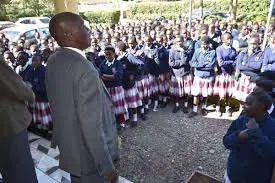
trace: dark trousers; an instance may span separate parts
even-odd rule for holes
[[[37,179],[33,161],[31,155],[29,146],[28,141],[28,135],[26,130],[24,130],[24,131],[6,140],[0,140],[0,173],[2,174],[3,180],[4,183],[37,183]]]

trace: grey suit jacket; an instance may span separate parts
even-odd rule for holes
[[[60,152],[60,167],[74,175],[79,176],[86,171],[97,171],[103,173],[113,170],[114,166],[112,160],[118,157],[117,140],[117,135],[115,125],[115,121],[111,101],[109,96],[93,65],[86,59],[78,53],[66,48],[62,48],[58,50],[49,58],[46,73],[46,85],[49,101],[51,106],[54,124],[54,130],[53,134],[54,142],[58,145]],[[91,170],[83,170],[87,169],[86,162]]]
[[[12,136],[17,134],[21,132],[26,129],[31,121],[32,117],[27,108],[27,102],[34,102],[34,95],[31,88],[26,86],[24,82],[21,77],[14,72],[5,62],[0,62],[0,140],[5,140]]]

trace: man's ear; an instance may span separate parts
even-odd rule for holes
[[[257,110],[264,111],[268,110],[268,108],[264,103],[258,102],[257,103]]]

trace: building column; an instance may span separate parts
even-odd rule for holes
[[[78,13],[78,0],[56,0],[54,1],[55,7],[55,11],[56,13],[65,12],[69,12]]]

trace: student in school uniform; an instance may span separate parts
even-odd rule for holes
[[[222,100],[224,100],[226,107],[226,114],[230,114],[228,103],[228,102],[234,91],[235,83],[234,77],[235,65],[235,61],[237,56],[237,52],[231,45],[232,37],[230,33],[224,33],[221,37],[222,43],[223,44],[216,49],[217,61],[218,65],[220,69],[220,74],[216,76],[214,87],[214,95],[215,95],[219,96],[219,101],[217,106],[216,107],[216,111],[218,115],[218,116],[222,116],[222,113],[220,108]]]
[[[215,50],[214,50],[209,47],[210,41],[210,37],[206,36],[205,36],[201,38],[201,48],[195,51],[191,61],[191,65],[194,69],[194,79],[192,87],[191,93],[194,97],[193,106],[193,110],[188,116],[190,119],[198,114],[198,106],[200,102],[202,105],[202,114],[203,116],[207,115],[206,105],[207,101],[207,98],[213,94],[214,76],[214,70],[216,62],[216,55]]]
[[[139,94],[138,90],[136,86],[136,79],[138,75],[138,72],[139,60],[137,59],[132,55],[126,51],[127,48],[125,43],[121,41],[117,43],[116,52],[118,56],[117,59],[121,64],[123,68],[123,70],[122,85],[125,91],[125,99],[129,110],[131,110],[133,115],[133,120],[132,118],[131,125],[132,127],[136,127],[138,123],[138,108],[143,106],[142,105],[142,101]],[[142,116],[144,120],[145,118],[144,110],[141,111],[141,116]]]
[[[145,113],[149,110],[148,100],[150,96],[150,86],[148,73],[149,73],[148,69],[148,65],[145,61],[145,58],[143,52],[137,42],[135,37],[131,36],[133,37],[129,37],[128,41],[128,45],[129,47],[127,50],[128,53],[133,55],[136,59],[138,59],[141,64],[139,64],[138,69],[138,74],[136,80],[136,86],[138,90],[140,97],[142,101],[143,105],[141,108],[141,114],[143,114],[144,112],[143,112],[145,109]],[[142,118],[144,117],[142,116],[141,116]]]
[[[105,59],[101,64],[99,68],[100,72],[100,76],[108,90],[111,96],[114,106],[114,112],[116,116],[116,120],[119,126],[118,129],[121,130],[125,128],[125,123],[126,119],[125,117],[128,113],[126,100],[125,99],[125,93],[122,84],[123,71],[123,67],[121,63],[115,58],[115,50],[116,49],[111,46],[106,46],[104,51],[105,53]]]
[[[240,34],[239,32],[238,36],[234,37],[232,44],[232,46],[236,49],[238,53],[242,51],[243,50],[248,47],[248,43],[249,35],[248,28],[246,24],[242,24],[240,27]]]
[[[190,63],[189,63],[192,57],[192,55],[188,54],[188,50],[184,46],[184,38],[181,36],[177,36],[175,40],[175,44],[170,51],[169,56],[169,64],[172,70],[172,75],[171,79],[170,92],[171,94],[174,98],[175,105],[173,111],[173,113],[177,113],[180,109],[180,100],[183,100],[184,105],[183,107],[183,111],[184,113],[188,113],[188,96],[190,96],[191,95],[192,77],[190,74]]]
[[[161,106],[162,108],[166,107],[167,103],[167,99],[169,94],[170,82],[170,76],[169,57],[169,53],[167,49],[166,49],[164,45],[163,38],[165,36],[159,35],[157,35],[156,39],[158,51],[159,63],[159,74],[160,74],[158,79],[159,89],[159,95],[160,93],[159,101],[161,102]]]
[[[150,90],[151,100],[153,100],[154,104],[153,110],[155,113],[158,109],[158,98],[159,90],[158,86],[159,68],[159,59],[158,50],[156,46],[156,45],[153,44],[153,39],[148,35],[147,34],[144,38],[145,45],[144,46],[142,49],[143,52],[145,56],[145,62],[147,63],[144,65],[148,67],[149,78],[150,86]],[[149,105],[151,103],[149,98]]]
[[[270,96],[264,92],[258,91],[250,94],[246,99],[244,107],[244,114],[232,123],[223,139],[223,144],[230,152],[228,159],[226,171],[223,182],[228,183],[271,183],[273,169],[275,162],[275,122],[267,112],[272,103]]]
[[[256,84],[252,81],[254,81],[258,78],[261,71],[264,55],[259,46],[259,38],[258,34],[252,34],[250,38],[248,44],[248,48],[245,49],[238,54],[236,61],[236,70],[235,74],[236,84],[235,90],[233,96],[236,99],[242,102],[244,102],[246,98],[253,90]],[[242,110],[241,108],[240,106],[240,110]]]
[[[30,84],[35,95],[35,102],[31,104],[29,104],[32,115],[32,121],[35,126],[39,129],[41,129],[47,131],[52,130],[53,124],[50,105],[49,104],[48,98],[46,90],[45,79],[45,75],[46,69],[44,65],[42,65],[42,60],[41,56],[37,54],[32,57],[32,64],[28,66],[24,72],[23,79],[26,82],[30,83]]]
[[[264,57],[264,59],[261,71],[263,72],[266,71],[275,71],[275,30],[272,34],[269,47],[268,46],[265,50]]]
[[[272,104],[270,108],[268,109],[268,113],[269,113],[271,117],[275,119],[275,107],[274,109],[275,103],[275,85],[274,81],[265,79],[264,77],[259,77],[261,78],[256,81],[256,85],[253,91],[261,91],[265,92],[269,95],[271,96],[272,100]]]

